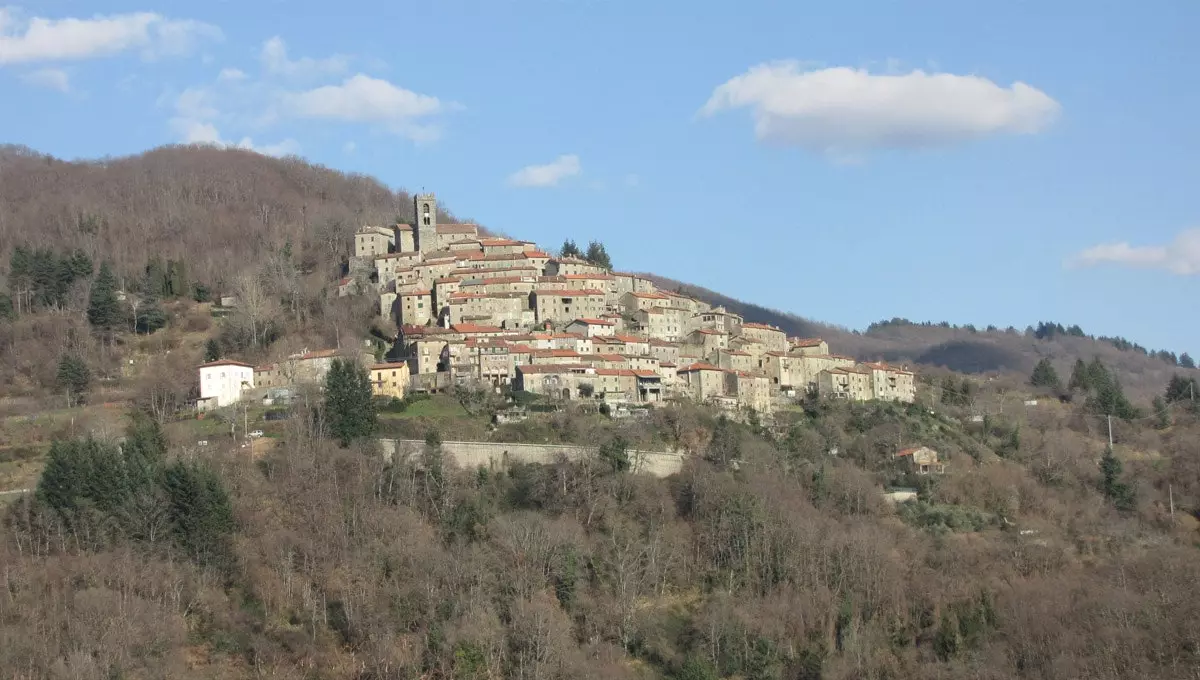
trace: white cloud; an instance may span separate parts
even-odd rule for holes
[[[70,90],[69,76],[66,72],[60,69],[47,68],[30,72],[22,75],[21,80],[27,84],[38,87],[56,90],[66,93]]]
[[[409,137],[416,141],[432,141],[440,133],[436,126],[418,121],[458,106],[441,102],[438,98],[413,92],[384,80],[358,74],[337,85],[327,85],[303,92],[284,95],[281,110],[297,117],[383,125],[389,131]]]
[[[244,137],[236,146],[240,148],[254,151],[261,154],[275,157],[289,155],[298,154],[301,148],[298,142],[294,139],[288,138],[276,144],[264,145],[255,145],[250,137]]]
[[[1200,227],[1182,230],[1168,245],[1152,245],[1134,246],[1126,242],[1100,244],[1086,249],[1068,259],[1066,263],[1068,267],[1086,267],[1104,264],[1112,264],[1134,268],[1161,269],[1177,275],[1200,275]]]
[[[264,42],[260,56],[265,70],[270,74],[292,77],[305,77],[340,74],[347,70],[349,63],[348,58],[342,55],[334,55],[324,59],[316,59],[305,57],[295,60],[288,59],[286,45],[281,37],[275,36]]]
[[[239,69],[235,68],[224,68],[219,72],[217,79],[220,82],[235,82],[247,79],[247,74]]]
[[[556,186],[561,180],[581,174],[582,170],[578,155],[568,154],[560,156],[552,162],[544,165],[533,165],[527,166],[513,173],[508,179],[510,185],[518,187],[549,187]]]
[[[751,108],[757,137],[761,141],[796,146],[853,161],[866,149],[937,147],[995,134],[1031,134],[1045,129],[1059,115],[1060,105],[1044,92],[1019,81],[1006,88],[982,77],[914,70],[906,74],[873,75],[865,70],[842,67],[807,70],[797,61],[760,64],[718,86],[699,113],[706,116],[734,108]]]
[[[77,60],[113,55],[138,48],[146,58],[184,54],[191,50],[199,40],[222,38],[220,29],[198,21],[169,19],[158,14],[147,12],[76,18],[49,19],[37,16],[24,21],[13,9],[0,9],[0,65],[6,64]]]

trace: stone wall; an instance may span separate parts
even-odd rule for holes
[[[569,460],[577,460],[596,453],[596,448],[576,445],[444,441],[442,445],[443,456],[461,468],[472,469],[482,466],[489,468],[504,468],[513,462],[551,464],[563,457]],[[628,450],[632,472],[659,477],[666,477],[681,471],[685,457],[683,453]],[[391,460],[398,456],[410,460],[419,458],[425,446],[424,440],[408,440],[380,439],[380,446],[386,459]]]

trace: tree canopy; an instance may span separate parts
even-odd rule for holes
[[[334,360],[326,377],[325,394],[325,414],[330,434],[344,446],[358,439],[369,437],[376,431],[377,423],[369,374],[357,361],[339,358]]]

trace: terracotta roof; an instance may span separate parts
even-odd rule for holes
[[[660,347],[678,347],[680,343],[673,342],[657,339],[649,339],[648,342],[651,346]]]
[[[454,332],[463,333],[503,333],[504,329],[494,326],[470,324],[452,324],[451,328]]]
[[[621,334],[616,334],[610,337],[621,342],[628,343],[647,343],[648,339],[641,338],[636,336]]]
[[[646,370],[633,370],[632,373],[636,376],[640,378],[646,378],[661,379],[661,376],[657,372]]]
[[[419,251],[405,251],[401,252],[397,252],[379,255],[374,257],[374,261],[413,257],[419,255]]]
[[[601,319],[587,318],[580,318],[571,322],[572,324],[577,323],[581,323],[585,325],[595,325],[610,326],[615,325],[615,322]]]
[[[891,366],[881,362],[865,362],[864,365],[874,369],[891,372],[907,374],[911,374],[911,372],[904,369]]]
[[[527,365],[517,366],[517,370],[523,373],[550,373],[573,372],[582,373],[590,370],[586,366],[570,364],[543,364],[541,365]]]
[[[664,361],[660,363],[660,367],[665,368],[674,368],[677,366],[674,362]]]
[[[401,223],[394,226],[397,231],[412,231],[413,227],[408,224]]]
[[[413,290],[404,292],[398,292],[397,294],[402,297],[411,296],[428,296],[432,294],[429,289],[417,289]]]
[[[462,281],[461,277],[453,276],[444,277],[435,279],[435,283],[457,283]]]
[[[593,296],[603,296],[604,292],[599,290],[589,289],[565,290],[559,290],[540,289],[533,291],[538,295],[564,297]]]
[[[769,325],[752,322],[746,322],[741,325],[745,328],[752,328],[756,329],[773,331],[783,333],[782,329]]]
[[[701,334],[708,335],[727,335],[727,333],[721,331],[717,331],[709,329],[698,329],[694,332]]]
[[[525,251],[518,253],[498,253],[485,255],[481,259],[485,261],[521,260],[528,259],[536,259],[543,258],[550,259],[546,253],[539,251]]]
[[[788,342],[794,347],[815,347],[820,345],[824,341],[819,338],[788,338]]]
[[[546,350],[534,350],[533,355],[537,357],[573,358],[577,358],[582,355],[574,350],[560,349],[548,349]]]
[[[928,447],[922,446],[912,447],[900,450],[896,452],[895,456],[899,457],[912,455],[917,452]]]
[[[337,356],[339,352],[337,349],[325,349],[323,350],[316,350],[294,357],[288,357],[300,360],[307,360],[325,358],[329,358]]]
[[[509,276],[511,277],[495,277],[487,279],[472,279],[463,285],[465,286],[475,286],[497,284],[513,283],[524,282],[533,283],[532,277]]]
[[[658,293],[652,293],[630,292],[628,294],[636,298],[651,299],[670,299],[666,296]]]
[[[590,356],[603,361],[616,362],[628,362],[627,358],[621,355],[605,353],[596,353],[588,356]]]
[[[436,233],[441,234],[473,234],[478,232],[478,225],[469,223],[449,223],[447,224],[440,224],[436,225]]]
[[[527,345],[519,344],[515,344],[510,342],[509,347],[510,353],[525,353],[530,354],[535,350]]]
[[[562,275],[564,279],[573,280],[578,280],[582,279],[589,280],[609,280],[613,279],[612,275],[600,273],[594,273],[590,274],[572,274]]]
[[[205,368],[225,366],[237,366],[249,368],[255,368],[250,364],[239,361],[227,359],[224,359],[202,364],[197,367],[200,368]]]
[[[484,246],[496,247],[503,246],[525,245],[525,242],[504,238],[485,238],[479,239],[479,243]]]
[[[387,363],[375,364],[369,367],[372,370],[381,370],[398,369],[401,367],[407,368],[409,366],[404,362],[393,362]]]

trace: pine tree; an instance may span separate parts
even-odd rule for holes
[[[93,284],[87,312],[89,323],[94,327],[105,330],[111,330],[117,328],[122,323],[120,302],[117,297],[117,281],[108,263],[104,262],[100,267],[99,272]]]
[[[1196,367],[1195,361],[1188,353],[1184,352],[1179,357],[1178,363],[1180,367],[1191,369]]]
[[[81,402],[88,389],[91,379],[90,370],[82,358],[74,355],[64,355],[59,363],[57,373],[57,383],[60,389],[67,395],[68,407]]]
[[[1107,447],[1100,464],[1102,474],[1101,485],[1101,490],[1105,497],[1115,505],[1117,509],[1123,512],[1132,511],[1136,506],[1136,499],[1131,486],[1120,480],[1123,467],[1119,459],[1117,459],[1111,447]]]
[[[68,514],[78,508],[78,502],[83,496],[83,481],[86,474],[78,441],[56,440],[51,445],[35,494],[37,500],[61,514]]]
[[[219,360],[222,356],[222,353],[220,345],[216,338],[209,338],[206,343],[205,348],[205,362],[211,362]]]
[[[219,478],[210,470],[199,465],[177,461],[163,469],[162,484],[168,507],[168,515],[176,545],[200,564],[225,564],[230,556],[230,537],[234,529],[234,519],[230,499]]]
[[[347,446],[354,440],[371,436],[375,431],[377,425],[369,376],[366,370],[359,363],[345,359],[334,359],[327,377],[325,392],[325,411],[331,434],[343,446]]]
[[[1060,381],[1056,371],[1048,358],[1042,358],[1037,364],[1034,369],[1029,382],[1035,387],[1039,387],[1051,389],[1058,389],[1060,386]]]
[[[1082,359],[1077,359],[1074,365],[1068,387],[1072,391],[1078,390],[1086,392],[1091,389],[1091,381],[1088,367]]]
[[[1160,396],[1155,396],[1152,403],[1156,418],[1156,427],[1159,429],[1165,429],[1169,427],[1171,423],[1168,406],[1165,400]]]
[[[136,491],[145,492],[154,484],[159,470],[165,461],[168,448],[166,436],[158,422],[143,411],[135,410],[130,413],[130,423],[126,430],[126,437],[122,447],[122,452],[125,458],[130,487]]]
[[[559,252],[560,256],[564,258],[571,257],[578,258],[582,256],[582,252],[573,240],[567,238],[564,243]]]
[[[585,260],[594,265],[612,270],[612,262],[603,244],[598,241],[591,241],[584,256]]]

